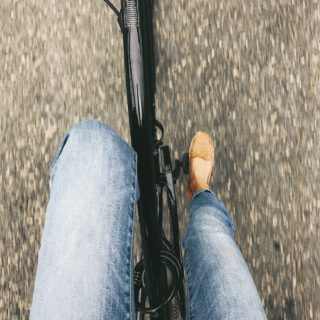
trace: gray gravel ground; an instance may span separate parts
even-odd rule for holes
[[[237,240],[252,273],[269,319],[320,319],[319,261],[320,115],[320,11],[319,0],[253,0],[175,0],[155,0],[155,30],[157,73],[157,97],[158,117],[165,127],[166,141],[171,146],[176,157],[186,151],[194,133],[199,130],[207,131],[214,139],[216,151],[216,164],[212,180],[213,190],[222,198],[234,218]],[[0,0],[0,7],[0,149],[0,226],[0,319],[27,319],[31,301],[41,236],[49,194],[49,167],[64,133],[79,121],[94,118],[105,121],[129,141],[128,125],[121,35],[115,17],[102,1]],[[188,220],[188,204],[184,193],[185,177],[177,186],[183,232]]]

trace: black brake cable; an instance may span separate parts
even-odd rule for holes
[[[107,5],[112,9],[117,16],[118,18],[120,14],[120,13],[115,7],[109,0],[104,0]]]

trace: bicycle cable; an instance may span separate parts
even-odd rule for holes
[[[156,307],[146,308],[136,301],[136,310],[144,314],[155,314],[164,306],[172,300],[181,285],[181,283],[183,276],[183,268],[179,260],[175,254],[173,250],[172,244],[167,240],[164,233],[162,234],[164,249],[160,253],[160,260],[163,265],[170,271],[171,276],[171,280],[166,289],[162,294],[165,297]],[[142,258],[135,268],[134,275],[134,280],[135,286],[141,288],[145,287],[145,282],[144,280],[145,272]]]
[[[104,0],[107,5],[112,9],[117,16],[118,18],[120,14],[120,13],[115,7],[109,0]]]
[[[172,300],[178,289],[180,285],[181,281],[181,273],[179,274],[181,267],[178,262],[174,254],[169,251],[163,250],[160,254],[161,263],[170,270],[172,279],[168,287],[165,291],[165,298],[160,304],[155,307],[148,308],[144,307],[138,302],[136,306],[136,311],[146,314],[153,314],[157,313],[160,309]],[[143,278],[144,270],[141,276]],[[142,260],[139,262],[143,264]]]

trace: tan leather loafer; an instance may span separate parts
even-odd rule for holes
[[[212,141],[209,135],[203,132],[198,131],[193,138],[190,145],[189,152],[189,177],[186,189],[186,194],[189,200],[192,199],[195,192],[205,189],[209,189],[209,183],[212,170],[214,163],[214,149]]]

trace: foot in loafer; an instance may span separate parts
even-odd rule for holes
[[[195,192],[205,189],[209,189],[209,183],[212,170],[214,163],[214,149],[212,141],[209,135],[203,132],[198,131],[193,138],[190,145],[189,154],[189,177],[186,190],[186,194],[189,200],[191,200]]]

